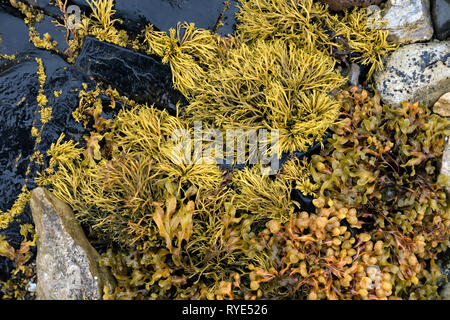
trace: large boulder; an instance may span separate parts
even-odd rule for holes
[[[102,299],[105,286],[109,290],[113,290],[115,286],[114,280],[108,270],[99,265],[100,256],[87,240],[81,227],[76,220],[73,212],[69,206],[54,196],[47,189],[39,188],[32,191],[30,204],[38,238],[36,267],[37,276],[36,299],[41,300],[98,300]]]
[[[417,43],[403,46],[389,55],[385,60],[384,70],[376,72],[374,76],[375,86],[379,93],[383,102],[391,106],[399,106],[404,99],[413,102],[418,101],[423,104],[431,106],[446,92],[450,86],[450,41],[442,42],[435,41],[422,44]]]

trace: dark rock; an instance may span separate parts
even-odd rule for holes
[[[438,255],[437,264],[439,266],[441,274],[449,279],[450,279],[450,249],[445,250],[447,251],[441,253]],[[439,281],[438,279],[438,286],[440,287],[439,292],[440,296],[442,300],[450,300],[450,282],[448,282],[444,279],[440,279]]]
[[[431,0],[431,10],[434,26],[436,37],[440,40],[446,40],[450,35],[450,0]]]
[[[224,0],[148,0],[144,1],[136,0],[115,0],[116,17],[123,20],[122,28],[132,33],[136,34],[150,24],[154,25],[158,29],[162,31],[168,32],[170,28],[175,28],[178,22],[182,22],[195,23],[196,27],[213,30],[225,7]],[[226,25],[223,31],[219,32],[225,34],[229,32],[234,24],[234,16],[231,11],[226,16]],[[89,11],[85,0],[72,0],[71,2],[79,6],[84,12]],[[232,8],[237,4],[232,2]]]
[[[76,62],[76,66],[81,69],[84,73],[100,80],[115,87],[125,95],[141,103],[155,104],[158,108],[165,108],[169,110],[176,111],[176,104],[179,102],[184,102],[184,97],[177,91],[173,88],[171,71],[169,66],[162,63],[156,58],[138,53],[109,43],[105,43],[91,37],[86,37],[82,50]]]
[[[348,9],[354,7],[358,6],[359,7],[367,7],[371,5],[377,5],[384,1],[385,0],[317,0],[323,3],[328,4],[330,10],[335,11],[340,11]]]
[[[0,8],[0,36],[2,40],[0,42],[0,53],[8,55],[14,55],[18,53],[23,53],[29,51],[34,50],[35,47],[29,41],[28,28],[25,24],[23,20],[17,17],[11,15]]]
[[[66,40],[66,36],[65,29],[61,27],[57,27],[55,23],[53,18],[47,15],[45,15],[43,20],[35,24],[36,31],[37,31],[42,39],[45,33],[47,33],[51,36],[51,40],[53,43],[54,39],[58,43],[57,47],[61,52],[65,52],[68,48],[68,45]]]
[[[29,158],[34,151],[35,140],[30,133],[38,106],[36,101],[39,85],[37,73],[37,64],[33,56],[20,56],[8,64],[3,64],[0,70],[0,110],[2,116],[0,120],[0,136],[2,140],[0,147],[0,210],[7,210],[11,207],[25,182],[25,175],[29,162]],[[46,70],[47,80],[44,93],[49,101],[47,105],[52,107],[52,120],[45,125],[41,136],[43,140],[36,149],[45,155],[52,142],[56,141],[63,131],[75,139],[79,141],[84,131],[83,127],[72,118],[71,114],[78,104],[78,94],[76,90],[82,88],[82,82],[90,83],[88,79],[68,65],[58,56],[53,56],[45,52],[38,52],[34,54],[42,59]],[[40,169],[32,164],[30,178]],[[63,91],[57,99],[54,95],[53,91]],[[28,186],[33,187],[31,178]],[[40,127],[39,120],[35,126]]]
[[[239,2],[236,0],[231,0],[230,3],[230,7],[224,13],[222,21],[223,25],[218,27],[217,33],[223,36],[227,36],[229,34],[233,34],[235,30],[236,23],[237,23],[235,15],[239,12],[239,6],[238,8]]]
[[[45,14],[55,16],[62,16],[62,14],[58,7],[55,5],[50,4],[49,0],[20,0],[23,2],[33,7],[43,11]],[[52,1],[55,2],[57,1]]]
[[[74,120],[71,116],[72,111],[78,106],[78,90],[82,88],[82,83],[88,83],[90,89],[94,87],[92,81],[68,64],[60,57],[38,49],[28,42],[28,29],[23,20],[0,11],[0,28],[3,41],[0,44],[0,52],[4,54],[17,55],[15,60],[0,59],[0,122],[0,138],[2,142],[0,146],[0,210],[6,211],[10,209],[25,182],[25,176],[29,163],[29,158],[34,151],[35,141],[31,134],[31,130],[37,109],[37,97],[39,85],[35,57],[42,59],[47,77],[44,92],[48,99],[48,106],[53,107],[52,120],[45,125],[42,134],[42,141],[37,148],[44,156],[50,146],[60,135],[64,131],[71,138],[80,141],[82,135],[86,133],[83,127]],[[39,169],[36,165],[32,165],[29,183],[30,188],[34,187],[32,178]],[[54,91],[63,91],[57,99],[54,95]],[[36,127],[41,126],[38,120]]]

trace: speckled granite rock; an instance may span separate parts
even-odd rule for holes
[[[382,0],[319,0],[320,2],[328,4],[330,10],[335,11],[340,11],[351,8],[356,6],[363,7],[367,7],[371,5],[377,5],[384,1]]]
[[[97,300],[102,299],[104,286],[112,290],[114,286],[114,280],[105,267],[101,268],[98,263],[100,256],[89,243],[69,206],[54,196],[47,189],[39,188],[32,191],[30,204],[38,236],[37,251],[37,285],[36,292],[38,300]]]
[[[450,41],[442,42],[435,41],[422,44],[412,44],[403,46],[388,56],[385,60],[384,70],[376,72],[374,76],[375,86],[379,93],[383,102],[391,106],[399,106],[402,101],[407,100],[412,102],[418,101],[424,104],[431,106],[447,91],[450,86]]]
[[[383,29],[389,30],[388,40],[392,41],[399,44],[404,44],[430,40],[433,35],[433,27],[429,7],[429,0],[388,0],[386,4],[386,8],[382,11],[381,20],[386,20],[387,22]]]

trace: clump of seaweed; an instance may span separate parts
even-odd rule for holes
[[[136,237],[145,236],[156,226],[151,222],[155,202],[164,201],[169,195],[182,196],[190,187],[212,189],[220,183],[221,173],[218,167],[212,164],[186,164],[181,161],[177,163],[172,161],[174,142],[171,138],[174,131],[178,129],[188,129],[187,124],[182,120],[163,111],[138,105],[127,111],[120,111],[114,121],[108,121],[98,116],[101,112],[102,105],[96,98],[100,92],[100,88],[94,92],[80,92],[80,107],[74,114],[78,119],[83,110],[94,115],[97,131],[91,133],[86,142],[86,147],[83,152],[74,142],[63,142],[64,136],[51,146],[49,153],[52,157],[49,168],[35,180],[39,183],[52,185],[56,196],[77,208],[78,216],[82,221],[86,219],[93,223],[94,230],[109,240],[112,239],[124,244],[135,241]],[[112,90],[102,92],[111,97],[110,107],[114,107],[117,92]],[[92,100],[95,111],[91,111],[84,105]]]
[[[444,186],[448,183],[436,170],[443,148],[444,138],[448,133],[448,121],[430,113],[426,107],[407,102],[399,110],[381,106],[378,96],[369,97],[368,91],[352,88],[339,95],[338,100],[343,107],[339,122],[331,128],[333,135],[320,155],[313,156],[310,164],[292,157],[274,177],[262,176],[258,166],[222,174],[212,167],[207,167],[196,177],[196,171],[185,170],[183,175],[173,173],[173,163],[164,155],[167,149],[158,147],[164,144],[170,145],[164,128],[189,127],[182,120],[150,107],[135,105],[131,108],[122,110],[117,118],[91,136],[96,138],[84,148],[77,147],[73,142],[60,140],[50,152],[59,170],[40,180],[51,185],[56,195],[69,203],[80,219],[90,225],[107,245],[114,241],[120,246],[112,246],[102,257],[102,265],[111,267],[119,285],[115,292],[105,291],[105,299],[353,299],[437,299],[437,281],[442,277],[435,263],[436,255],[448,247],[448,227],[450,222]],[[291,196],[294,188],[313,195],[316,212],[305,212]]]
[[[34,232],[34,227],[30,224],[23,224],[20,228],[20,233],[23,239],[18,249],[16,249],[8,243],[4,237],[0,234],[0,255],[7,258],[15,263],[15,268],[11,273],[11,277],[6,281],[0,281],[0,299],[7,299],[22,300],[29,297],[31,293],[27,290],[30,281],[35,275],[34,265],[29,263],[32,255],[30,249],[36,245],[37,236]]]
[[[370,29],[367,22],[367,14],[364,10],[356,8],[352,11],[346,11],[343,16],[330,14],[325,5],[309,0],[304,1],[288,0],[258,0],[254,1],[244,0],[241,4],[241,9],[237,16],[240,22],[237,26],[238,32],[245,40],[254,41],[261,39],[280,39],[291,42],[312,52],[326,52],[337,60],[341,60],[345,57],[353,61],[357,61],[370,67],[369,78],[375,70],[382,68],[382,56],[395,49],[395,45],[387,43],[387,32],[377,29]]]
[[[323,5],[312,1],[262,0],[258,1],[241,1],[241,10],[238,16],[239,22],[236,34],[227,38],[222,38],[203,30],[196,29],[193,24],[180,24],[168,34],[156,31],[149,25],[143,34],[150,53],[161,56],[164,62],[168,62],[172,69],[174,86],[188,98],[189,102],[182,114],[185,119],[203,121],[208,126],[222,129],[249,128],[279,129],[280,133],[280,150],[284,152],[303,151],[323,136],[326,129],[333,124],[338,114],[339,106],[329,94],[345,82],[335,69],[335,64],[353,55],[363,64],[372,66],[368,75],[382,66],[381,57],[395,47],[386,42],[387,32],[380,30],[370,30],[367,26],[367,16],[359,9],[340,17],[330,14]]]
[[[417,103],[403,103],[401,108],[394,109],[381,105],[378,96],[368,97],[368,92],[352,88],[340,95],[344,117],[333,129],[334,135],[329,141],[328,147],[321,155],[313,156],[311,172],[314,182],[321,186],[316,204],[322,210],[332,210],[331,217],[335,217],[357,233],[364,233],[367,245],[374,248],[389,248],[389,255],[373,261],[372,265],[376,265],[381,270],[390,270],[394,296],[400,296],[412,299],[417,298],[436,298],[436,284],[429,280],[436,278],[429,266],[433,266],[438,254],[448,248],[450,219],[447,196],[444,188],[450,184],[447,177],[438,174],[438,162],[444,149],[445,137],[449,135],[448,121],[430,112],[428,108]],[[351,216],[349,208],[353,210]]]

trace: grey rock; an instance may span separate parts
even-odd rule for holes
[[[86,74],[111,85],[127,96],[140,103],[146,103],[153,104],[160,108],[165,108],[169,110],[176,111],[176,105],[178,102],[185,103],[185,100],[181,93],[173,88],[172,75],[169,65],[161,63],[158,58],[134,52],[131,50],[108,43],[103,42],[91,37],[86,37],[83,47],[76,61],[76,66]]]
[[[349,77],[349,81],[352,86],[357,86],[359,83],[359,78],[361,73],[361,69],[359,65],[355,63],[352,63],[350,69]]]
[[[36,292],[38,300],[98,300],[102,298],[104,285],[110,290],[114,290],[114,281],[106,268],[99,267],[99,255],[89,243],[69,206],[51,194],[47,189],[37,188],[32,191],[30,204],[38,236],[37,251],[37,283]]]
[[[431,40],[433,33],[433,28],[432,21],[429,9],[429,4],[428,0],[387,0],[386,7],[382,10],[376,6],[371,6],[367,9],[370,16],[369,25],[374,28],[381,28],[389,31],[388,40],[400,44],[405,44]],[[386,23],[381,23],[381,21],[386,21]]]
[[[450,86],[450,41],[442,42],[435,41],[423,44],[417,43],[403,46],[389,55],[385,60],[384,66],[384,70],[376,72],[374,76],[375,86],[379,93],[383,102],[391,106],[399,106],[402,101],[418,102],[431,106],[446,92]]]
[[[440,40],[446,40],[450,35],[450,0],[431,0],[431,12],[433,20],[436,38]]]

